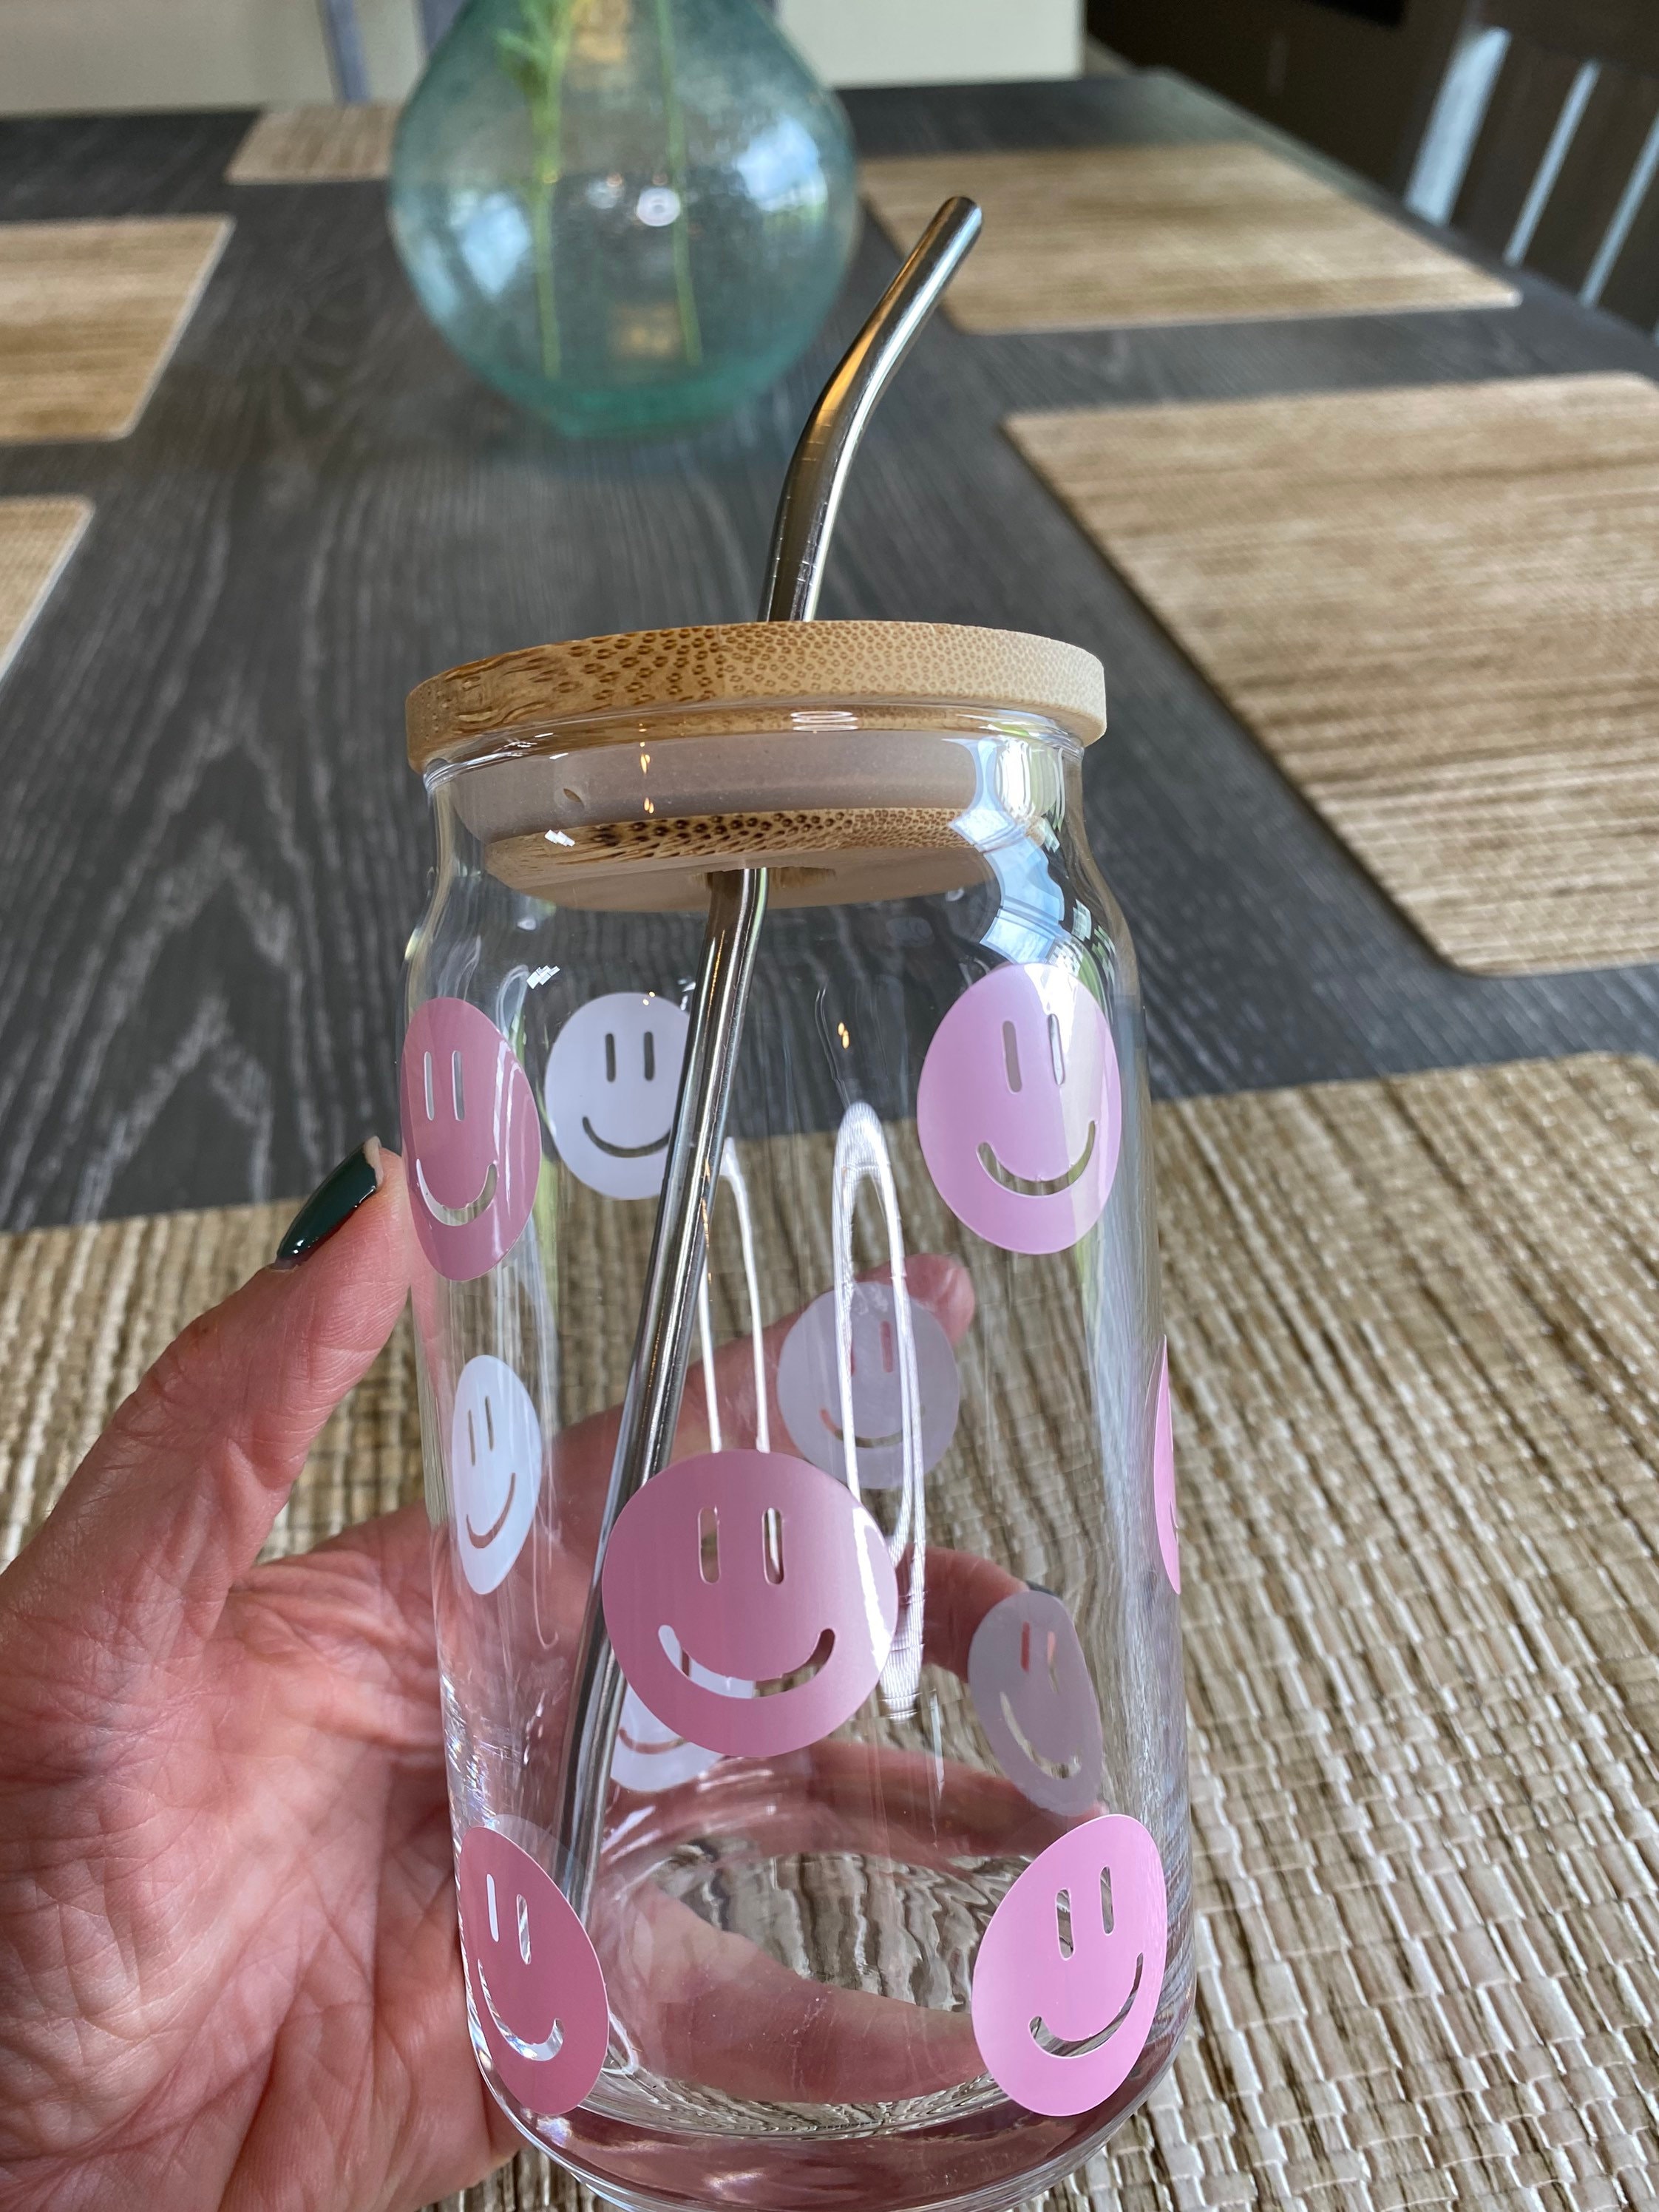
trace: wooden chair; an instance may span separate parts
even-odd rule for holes
[[[1419,149],[1406,195],[1407,206],[1431,221],[1454,224],[1515,264],[1525,265],[1649,331],[1659,321],[1659,0],[1472,0]]]
[[[360,28],[356,16],[356,0],[319,0],[319,13],[336,95],[342,102],[366,102],[370,96]],[[463,0],[418,0],[418,14],[425,50],[428,52],[448,29]]]

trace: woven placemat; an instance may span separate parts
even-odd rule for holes
[[[197,303],[231,231],[230,222],[219,217],[172,216],[0,224],[0,440],[113,439],[131,432]]]
[[[1171,2075],[1107,2153],[1044,2200],[1047,2212],[1162,2212],[1179,2205],[1394,2209],[1437,2202],[1559,2208],[1650,2203],[1659,2127],[1659,1068],[1599,1056],[1185,1103],[1156,1109],[1162,1229],[1180,1462],[1200,1967],[1197,2016]],[[10,1542],[33,1524],[106,1413],[173,1328],[265,1257],[287,1212],[277,1206],[0,1239],[0,1482]],[[420,1487],[408,1345],[403,1333],[324,1440],[279,1537],[288,1546]],[[594,2212],[594,2199],[527,2153],[450,2212]]]
[[[15,497],[0,500],[0,676],[5,671],[68,562],[92,516],[92,506],[84,499]]]
[[[1485,973],[1558,970],[1659,959],[1659,388],[1641,376],[1592,375],[1014,417],[1015,442],[1294,782],[1446,959]]]
[[[401,108],[398,103],[366,102],[349,105],[318,104],[270,109],[260,116],[248,131],[225,173],[232,185],[356,181],[384,179],[389,173],[392,140]]]
[[[1516,290],[1257,144],[1234,141],[1019,152],[978,152],[870,161],[860,171],[865,198],[896,248],[904,252],[945,198],[966,193],[984,209],[984,234],[946,294],[944,311],[963,330],[985,332],[1200,322],[1515,304]]]

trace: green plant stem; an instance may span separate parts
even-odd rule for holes
[[[562,362],[553,246],[555,198],[561,175],[563,81],[576,12],[583,0],[520,0],[521,28],[497,33],[498,58],[526,100],[534,147],[534,161],[527,191],[542,367],[549,379],[558,376]]]
[[[562,170],[562,91],[570,39],[571,20],[567,16],[556,47],[550,52],[547,85],[535,124],[539,155],[532,214],[532,239],[536,265],[538,317],[544,373],[550,379],[558,376],[562,363],[562,343],[557,315],[553,250],[553,222],[555,197]]]
[[[544,148],[532,187],[531,216],[543,371],[550,379],[558,376],[562,356],[553,260],[553,208],[559,173],[558,157],[559,114],[556,105],[552,127],[550,159]]]
[[[689,220],[689,186],[684,112],[678,87],[670,0],[653,0],[663,95],[669,181],[679,204],[670,233],[683,352],[689,366],[701,365],[702,349],[690,270]]]

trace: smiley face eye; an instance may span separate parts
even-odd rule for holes
[[[1006,1079],[1011,1092],[1018,1093],[1022,1088],[1022,1076],[1019,1060],[1018,1037],[1014,1023],[1006,1019],[1001,1025]]]
[[[455,1118],[458,1123],[465,1119],[464,1082],[462,1056],[458,1049],[452,1053],[452,1091]]]
[[[433,1054],[428,1050],[423,1054],[423,1090],[426,1116],[429,1123],[435,1120],[435,1106],[434,1084]]]
[[[702,1579],[707,1583],[717,1583],[720,1575],[718,1512],[716,1509],[705,1506],[700,1511],[698,1518],[699,1542],[699,1563]]]
[[[642,1048],[642,1059],[644,1079],[647,1084],[654,1080],[655,1065],[654,1033],[647,1028],[644,1034]]]
[[[1057,1941],[1060,1956],[1068,1959],[1073,1955],[1075,1948],[1070,1888],[1062,1887],[1056,1893],[1054,1903]],[[1114,1933],[1115,1919],[1109,1867],[1103,1867],[1099,1881],[1099,1905],[1103,1931],[1109,1936]]]
[[[516,1899],[516,1911],[519,1948],[522,1961],[528,1966],[532,1957],[529,1914],[527,1900],[521,1893]]]
[[[1063,1087],[1066,1080],[1066,1068],[1060,1022],[1056,1014],[1051,1012],[1048,1015],[1047,1025],[1051,1063],[1056,1087]]]
[[[488,1917],[492,1942],[499,1943],[500,1938],[495,1887],[493,1874],[486,1874],[486,1881]]]
[[[617,1059],[615,1032],[606,1031],[605,1038],[606,1082],[614,1084],[617,1079]]]
[[[763,1515],[763,1567],[768,1583],[775,1586],[781,1583],[784,1577],[783,1541],[781,1516],[776,1508],[768,1508]]]

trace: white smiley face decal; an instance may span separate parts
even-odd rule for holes
[[[1033,1803],[1058,1814],[1076,1815],[1095,1808],[1103,1775],[1103,1734],[1098,1701],[1072,1617],[1060,1599],[1035,1587],[1011,1594],[988,1610],[976,1628],[969,1652],[968,1680],[976,1711],[1003,1772]]]
[[[564,1024],[550,1053],[544,1084],[546,1114],[559,1154],[579,1180],[604,1196],[623,1199],[655,1197],[661,1187],[690,1021],[684,1010],[654,994],[622,992],[605,994],[580,1007]]]
[[[898,1488],[905,1479],[902,1394],[892,1288],[889,1283],[867,1281],[853,1286],[848,1346],[857,1476],[861,1486]],[[842,1480],[847,1478],[843,1407],[836,1352],[836,1293],[831,1290],[806,1307],[786,1340],[777,1370],[777,1398],[784,1422],[800,1455]],[[960,1405],[961,1380],[949,1338],[933,1314],[912,1302],[909,1309],[920,1408],[919,1442],[922,1472],[931,1471],[947,1450],[955,1432]]]
[[[535,1407],[522,1381],[507,1364],[492,1355],[480,1354],[466,1364],[457,1387],[450,1433],[450,1472],[455,1542],[465,1580],[476,1593],[485,1595],[502,1583],[518,1557],[533,1520],[543,1472],[543,1437]]]

